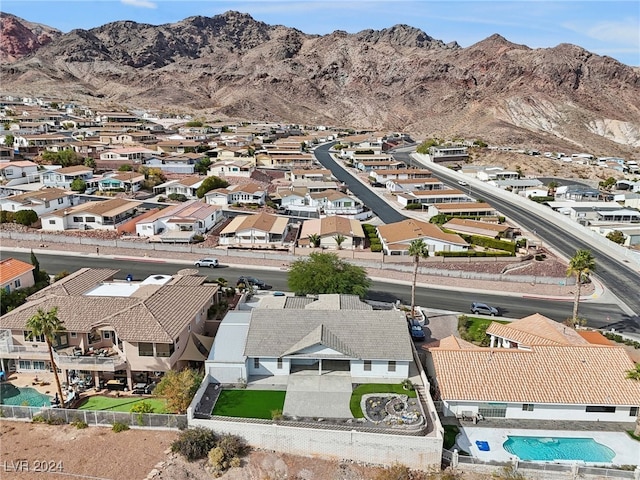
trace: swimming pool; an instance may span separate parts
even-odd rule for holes
[[[19,388],[8,382],[4,382],[0,384],[0,404],[18,406],[22,406],[22,405],[39,407],[51,405],[51,397],[40,393],[35,389],[28,387]]]
[[[548,437],[516,436],[509,436],[503,446],[506,451],[517,456],[524,461],[528,460],[539,461],[578,460],[587,462],[610,463],[616,455],[614,451],[605,445],[598,443],[592,438]]]

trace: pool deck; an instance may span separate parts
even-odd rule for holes
[[[456,443],[458,448],[483,461],[499,461],[504,462],[513,460],[515,456],[507,451],[502,446],[507,439],[507,435],[546,437],[592,438],[596,441],[612,449],[616,454],[612,462],[616,465],[640,465],[640,442],[634,440],[627,434],[621,431],[604,431],[592,429],[591,430],[583,429],[571,430],[520,428],[497,428],[493,426],[463,425]],[[490,451],[479,451],[475,441],[485,441],[489,443]],[[570,461],[555,461],[549,463],[565,463],[570,464],[576,462]],[[605,465],[607,464],[585,462],[590,465]],[[579,461],[580,465],[586,463]],[[589,422],[578,422],[584,424]]]

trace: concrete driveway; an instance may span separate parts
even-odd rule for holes
[[[287,416],[302,417],[333,418],[353,418],[349,406],[352,390],[351,375],[334,375],[328,374],[322,375],[307,373],[298,373],[289,376],[283,410],[283,414]]]

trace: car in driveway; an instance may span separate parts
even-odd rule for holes
[[[214,258],[202,258],[193,263],[197,267],[204,267],[215,268],[219,266],[219,262],[218,259]]]
[[[500,311],[497,307],[490,306],[484,303],[477,302],[473,302],[470,309],[472,314],[481,314],[493,316],[500,316]]]
[[[424,340],[426,336],[422,327],[417,319],[411,319],[407,321],[410,334],[412,339],[417,340]]]
[[[237,281],[236,286],[246,285],[250,285],[258,289],[264,290],[273,288],[265,282],[257,278],[249,276],[240,276]]]

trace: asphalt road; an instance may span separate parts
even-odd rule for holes
[[[468,313],[471,301],[481,301],[501,308],[505,317],[520,318],[534,313],[538,313],[561,322],[572,315],[572,301],[555,301],[546,299],[514,297],[495,293],[475,293],[444,289],[416,287],[416,301],[418,305],[434,309]],[[124,280],[131,273],[136,281],[155,274],[172,274],[184,268],[196,268],[190,264],[176,263],[171,261],[115,259],[108,257],[55,255],[38,253],[37,256],[41,269],[52,275],[64,271],[72,272],[83,267],[121,269],[116,278]],[[209,275],[212,279],[224,278],[233,286],[240,275],[249,275],[260,279],[273,286],[273,290],[287,290],[287,271],[256,269],[249,266],[227,266],[223,264],[217,268],[199,268],[200,273]],[[581,302],[580,313],[587,318],[591,327],[602,327],[610,323],[625,320],[624,312],[614,305],[594,302]],[[410,285],[405,283],[374,281],[367,298],[373,300],[391,302],[398,300],[405,304],[410,304]],[[30,254],[20,252],[11,252],[11,256],[30,263]]]
[[[386,202],[364,185],[360,181],[339,165],[330,157],[329,150],[335,143],[331,143],[317,147],[314,152],[316,158],[325,168],[329,169],[338,180],[346,184],[351,192],[373,211],[375,215],[385,223],[392,223],[401,221],[406,219],[406,217],[390,206]]]

